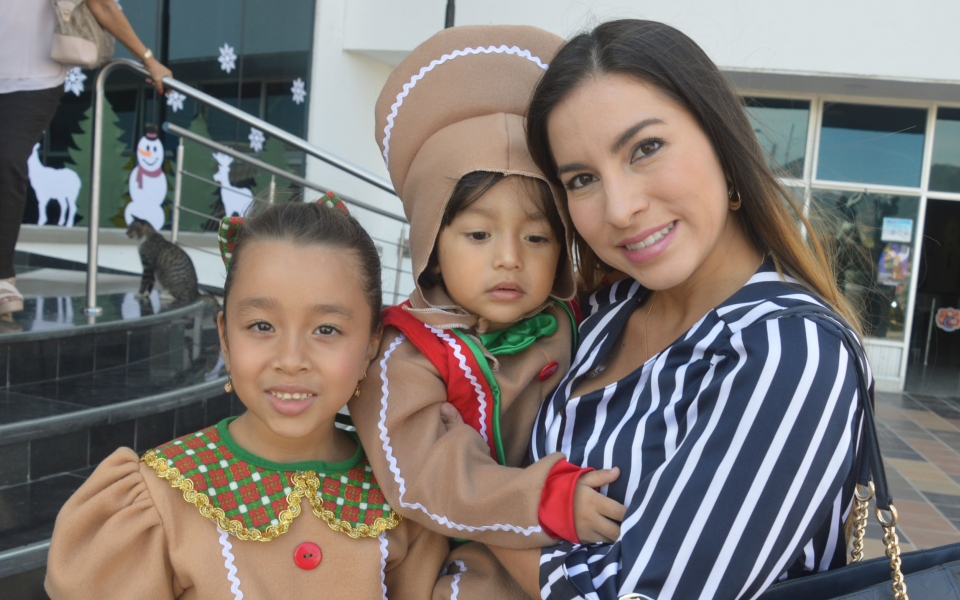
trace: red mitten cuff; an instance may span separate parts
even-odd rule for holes
[[[591,468],[581,468],[569,463],[566,459],[562,459],[554,465],[548,475],[541,496],[538,508],[538,520],[544,532],[551,537],[562,539],[575,543],[579,543],[574,517],[574,494],[579,477],[585,473],[595,470]]]

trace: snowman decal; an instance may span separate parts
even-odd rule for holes
[[[165,215],[162,206],[168,191],[168,182],[163,170],[164,152],[162,143],[158,138],[156,127],[148,125],[144,135],[138,142],[136,152],[137,166],[131,171],[129,179],[129,192],[131,201],[126,207],[124,213],[125,221],[129,225],[135,217],[148,222],[159,232],[165,223]]]

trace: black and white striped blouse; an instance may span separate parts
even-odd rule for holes
[[[839,330],[795,315],[777,318],[773,313],[793,306],[822,303],[792,278],[781,279],[769,258],[747,284],[720,306],[710,311],[677,341],[622,380],[583,396],[571,398],[571,392],[611,349],[647,290],[628,278],[592,295],[580,333],[581,343],[571,369],[541,410],[533,431],[533,460],[559,450],[574,464],[598,468],[620,467],[620,479],[601,491],[628,507],[620,538],[613,544],[575,545],[567,542],[542,550],[540,580],[542,599],[581,598],[605,600],[636,592],[654,599],[754,598],[774,581],[845,565],[844,523],[853,500],[860,421],[854,358],[842,345]]]

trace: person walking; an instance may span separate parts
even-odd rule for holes
[[[51,0],[0,0],[0,317],[10,318],[10,313],[23,310],[23,297],[15,285],[14,253],[26,203],[28,179],[27,161],[34,146],[55,115],[63,94],[63,85],[68,67],[52,60],[49,55],[56,21]],[[171,71],[157,60],[139,38],[114,0],[87,0],[88,7],[101,26],[119,40],[133,55],[138,57],[150,74],[148,81],[154,85],[159,93],[163,93],[162,78],[172,75]]]

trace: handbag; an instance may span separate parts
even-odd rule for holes
[[[52,0],[56,21],[54,34],[51,46],[51,59],[66,65],[75,65],[88,69],[96,68],[110,60],[114,52],[115,40],[113,36],[104,30],[92,13],[84,0]]]
[[[844,320],[828,308],[813,306],[799,306],[772,313],[768,317],[800,316],[828,325],[842,333],[843,344],[854,357],[858,378],[858,394],[863,410],[863,440],[852,516],[854,520],[853,543],[851,563],[838,569],[776,583],[759,596],[759,600],[807,600],[811,599],[886,600],[892,597],[896,600],[960,600],[960,543],[901,554],[896,528],[898,517],[892,498],[889,493],[875,425],[873,385],[868,387],[865,371],[867,360],[864,350]],[[876,516],[884,531],[885,556],[863,562],[863,541],[867,523],[869,501],[876,496]]]

